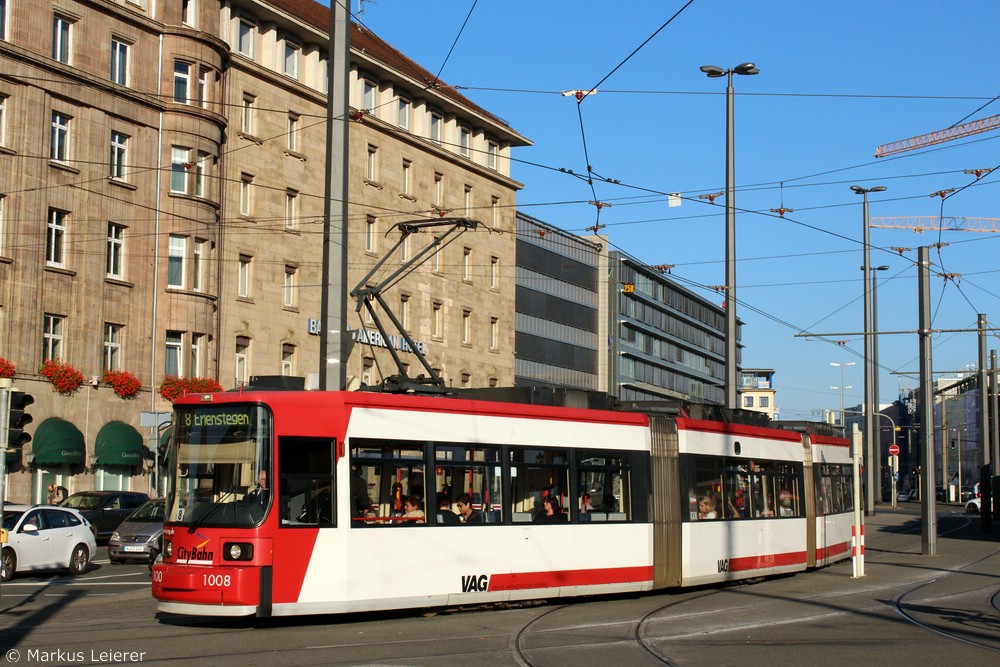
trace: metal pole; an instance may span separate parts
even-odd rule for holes
[[[871,309],[872,329],[871,333],[872,343],[872,388],[873,408],[874,414],[880,414],[879,401],[879,392],[878,335],[877,304],[877,281],[878,267],[869,267],[871,278]],[[875,442],[875,455],[871,463],[873,471],[874,487],[873,494],[875,499],[880,502],[882,498],[882,470],[883,450],[880,424],[874,422],[873,427],[877,436]],[[866,230],[868,229],[866,216]]]
[[[930,556],[937,556],[937,519],[936,514],[934,454],[933,439],[933,388],[931,331],[930,286],[929,277],[930,271],[929,248],[925,246],[918,249],[918,281],[920,361],[919,367],[920,379],[920,394],[921,446],[922,459],[921,482],[922,554]]]
[[[739,408],[737,393],[737,328],[736,309],[735,208],[734,107],[733,70],[727,72],[726,151],[726,228],[725,235],[726,249],[725,253],[726,271],[726,312],[725,335],[726,358],[725,375],[726,407],[732,410]]]
[[[4,511],[4,501],[6,490],[6,449],[8,445],[9,435],[10,393],[13,383],[12,378],[0,378],[0,438],[3,438],[0,442],[0,517],[3,517]],[[4,545],[0,545],[1,550]]]
[[[872,309],[870,285],[870,255],[868,199],[868,190],[863,190],[863,210],[864,302],[863,335],[864,341],[864,399],[865,479],[866,495],[865,510],[866,516],[874,516],[874,471],[875,465],[874,442],[874,432],[872,410],[873,365],[872,340]]]
[[[347,277],[346,254],[347,255],[349,135],[349,31],[348,8],[344,2],[331,2],[330,8],[328,71],[326,186],[324,209],[323,265],[319,375],[320,388],[326,390],[340,390],[346,386],[346,361],[345,357]]]
[[[988,409],[986,371],[987,348],[986,337],[987,322],[985,314],[978,314],[978,362],[979,366],[978,379],[979,390],[977,415],[978,439],[980,444],[984,469],[991,463],[990,440],[988,432]],[[981,502],[981,524],[989,524],[989,531],[983,532],[991,532],[993,515],[991,499],[984,496]],[[995,462],[991,469],[991,474],[996,475],[996,467]],[[996,498],[996,492],[991,483],[992,498]]]
[[[992,418],[991,429],[991,461],[996,461],[1000,460],[1000,413],[1000,394],[997,386],[998,354],[996,349],[990,351],[991,380],[990,384],[991,390],[991,414]]]

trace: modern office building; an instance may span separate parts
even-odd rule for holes
[[[309,0],[73,0],[0,2],[0,356],[15,365],[14,386],[33,395],[31,442],[9,456],[8,499],[38,502],[48,481],[70,489],[150,487],[148,452],[163,434],[158,415],[170,412],[164,386],[202,378],[230,389],[258,375],[313,376],[320,364],[329,8]],[[343,254],[352,288],[399,240],[398,222],[464,217],[480,223],[382,295],[449,386],[511,385],[514,377],[514,282],[516,181],[510,177],[510,151],[529,140],[368,31],[352,25],[349,73],[349,143],[347,244]],[[383,336],[351,306],[347,324],[357,341],[345,363],[348,377],[371,385],[397,372],[387,347],[394,346],[415,375],[420,369],[413,353],[393,335]],[[73,392],[40,373],[45,359],[62,359],[84,380]],[[122,399],[104,378],[107,370],[130,374],[142,385]],[[438,231],[414,234],[387,266],[397,266]]]

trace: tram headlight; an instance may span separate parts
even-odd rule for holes
[[[237,561],[248,561],[253,559],[253,545],[250,543],[225,543],[223,547],[223,556],[224,560]]]
[[[167,559],[172,556],[172,541],[166,541],[164,544],[164,555]]]

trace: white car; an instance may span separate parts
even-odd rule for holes
[[[0,557],[0,580],[7,581],[17,572],[36,570],[66,569],[72,575],[84,574],[98,548],[90,523],[78,511],[68,508],[42,505],[34,506],[4,504],[2,526],[6,537]]]
[[[965,511],[970,514],[979,514],[981,510],[981,497],[974,497],[965,502]]]

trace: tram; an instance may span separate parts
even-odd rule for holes
[[[154,565],[152,590],[162,612],[196,615],[261,617],[430,607],[655,590],[807,570],[848,557],[853,506],[852,460],[847,440],[759,426],[630,411],[559,407],[453,397],[360,392],[246,390],[185,396],[176,401],[168,464],[171,471],[161,561]]]

